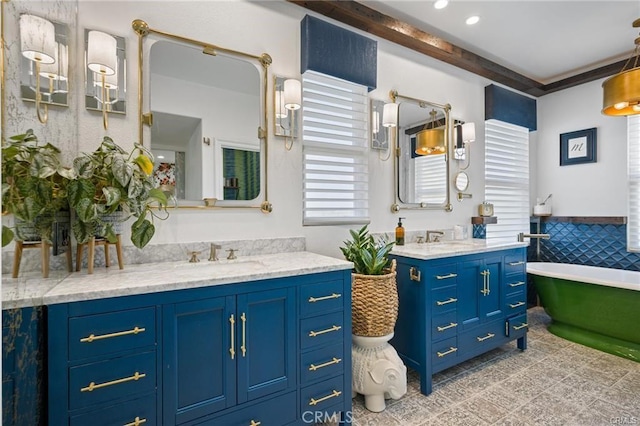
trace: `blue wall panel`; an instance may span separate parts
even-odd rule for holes
[[[485,87],[485,120],[494,119],[513,124],[528,128],[531,132],[537,130],[537,121],[536,100],[504,88],[492,84]]]

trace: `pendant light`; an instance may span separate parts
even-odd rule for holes
[[[633,54],[627,61],[621,72],[605,80],[602,85],[603,89],[603,106],[602,113],[606,115],[621,116],[640,114],[640,37],[635,39],[635,49]],[[640,18],[634,21],[632,25],[635,29],[640,27]],[[627,69],[630,64],[631,68]]]
[[[432,119],[431,128],[422,130],[416,134],[416,148],[415,153],[419,155],[430,155],[443,154],[446,150],[444,140],[444,129],[435,128],[435,118],[437,114],[435,109],[430,112]]]

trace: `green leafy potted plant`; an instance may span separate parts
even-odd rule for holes
[[[135,144],[135,150],[129,153],[116,144],[111,138],[105,136],[99,147],[92,153],[82,155],[74,159],[73,167],[76,177],[68,186],[68,197],[70,206],[75,210],[76,218],[72,225],[76,240],[81,244],[87,243],[92,237],[99,236],[106,238],[110,242],[116,242],[116,224],[132,217],[136,219],[131,223],[131,240],[136,247],[141,248],[147,245],[155,233],[154,218],[167,219],[167,196],[160,190],[155,188],[151,176],[153,169],[153,155],[140,144]],[[122,216],[115,222],[107,217],[118,212]],[[161,217],[157,211],[164,211]]]
[[[67,198],[68,183],[74,178],[73,171],[62,166],[60,160],[60,150],[49,143],[42,145],[30,128],[23,134],[13,136],[2,145],[2,212],[12,214],[15,220],[15,232],[4,224],[2,228],[2,246],[6,246],[14,239],[21,241],[43,241],[51,244],[54,222],[69,221],[69,206]]]
[[[352,275],[352,322],[354,335],[374,337],[385,336],[392,333],[397,319],[398,305],[398,298],[396,282],[395,260],[390,261],[388,256],[394,245],[394,242],[387,242],[380,238],[376,239],[368,233],[367,224],[357,231],[350,230],[351,240],[345,241],[344,246],[340,248],[346,259],[354,264],[354,271]]]

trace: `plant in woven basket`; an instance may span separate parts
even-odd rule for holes
[[[346,259],[354,263],[354,270],[356,274],[373,275],[381,275],[389,272],[385,270],[389,265],[389,260],[388,255],[393,248],[394,242],[386,242],[381,238],[377,240],[368,233],[367,225],[364,225],[359,231],[350,230],[352,240],[348,241],[344,241],[345,246],[340,248]]]
[[[354,263],[354,271],[352,278],[352,331],[354,335],[374,337],[389,335],[394,330],[398,309],[398,298],[396,281],[395,260],[390,262],[388,256],[395,242],[387,242],[382,239],[377,240],[368,233],[366,225],[358,231],[350,230],[352,240],[344,242],[345,246],[340,248],[347,260]]]

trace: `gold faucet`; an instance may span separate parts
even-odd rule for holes
[[[198,255],[202,252],[198,251],[191,251],[187,253],[191,256],[189,260],[189,263],[196,263],[200,261],[198,257]]]
[[[236,254],[235,256],[235,251],[237,251],[237,249],[227,249],[229,250],[225,250],[230,253],[229,254],[227,257],[228,260],[232,260],[237,259]]]
[[[208,260],[211,261],[217,261],[218,259],[216,249],[221,249],[221,245],[218,245],[214,243],[211,243],[210,248],[210,254]]]
[[[442,235],[443,237],[444,233],[440,231],[428,231],[430,230],[426,231],[426,243],[437,242],[439,242],[441,237]],[[431,239],[431,235],[435,235],[433,239]]]

